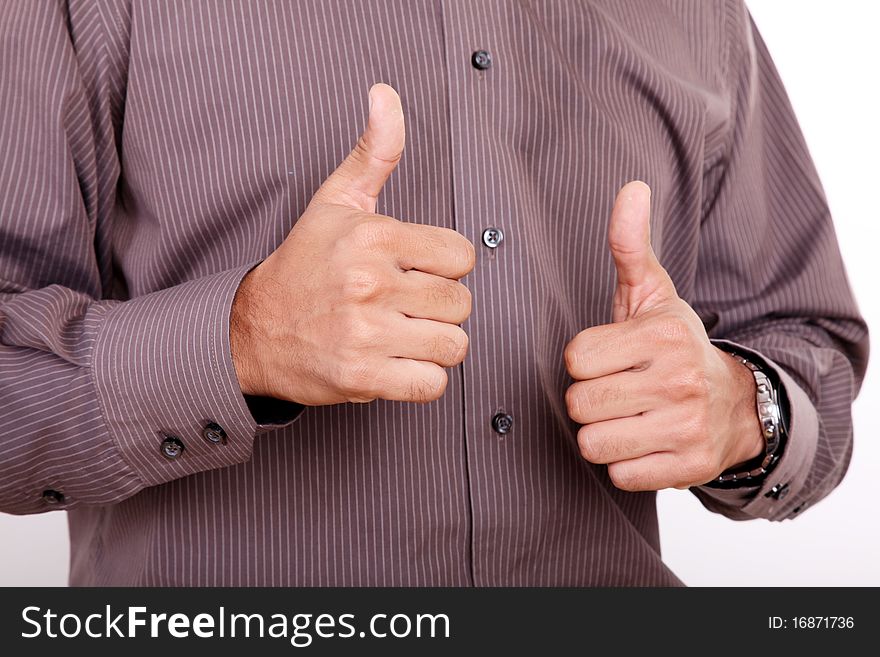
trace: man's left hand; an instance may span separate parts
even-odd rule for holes
[[[575,381],[565,394],[569,416],[581,425],[577,440],[582,457],[595,464],[607,464],[610,478],[618,488],[631,491],[656,490],[669,487],[684,488],[709,482],[727,469],[748,462],[763,452],[764,444],[755,404],[755,381],[749,369],[710,343],[701,320],[687,303],[678,297],[672,280],[656,258],[649,240],[650,188],[638,181],[626,184],[617,195],[609,228],[609,246],[617,268],[618,281],[614,299],[612,324],[589,328],[576,335],[564,350],[566,368]]]

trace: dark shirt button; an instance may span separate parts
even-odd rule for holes
[[[160,451],[164,457],[170,460],[175,460],[182,454],[185,449],[184,443],[178,438],[172,435],[166,435],[160,446]]]
[[[495,432],[502,435],[509,433],[512,428],[513,420],[511,414],[500,412],[494,415],[492,419],[492,427]]]
[[[55,505],[64,503],[65,499],[64,495],[60,491],[49,489],[42,492],[42,499],[46,504]]]
[[[212,422],[205,425],[202,431],[203,437],[209,442],[213,444],[226,444],[227,435],[224,429],[219,424]]]
[[[478,70],[485,70],[491,67],[492,61],[491,54],[485,50],[477,50],[472,55],[471,62],[474,68]]]
[[[488,247],[493,249],[498,247],[504,238],[502,230],[496,227],[490,227],[483,230],[482,237],[483,243]]]

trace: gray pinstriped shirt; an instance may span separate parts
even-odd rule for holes
[[[693,489],[708,509],[735,518],[790,519],[828,494],[846,471],[852,445],[850,407],[867,363],[867,334],[848,287],[823,192],[776,71],[740,0],[574,1],[207,2],[114,0],[2,0],[0,12],[0,510],[21,514],[66,509],[70,518],[73,584],[205,585],[679,585],[661,559],[654,494],[617,491],[604,469],[581,460],[564,404],[563,346],[581,329],[609,321],[615,271],[606,248],[607,219],[616,190],[628,179],[643,178],[653,188],[653,246],[680,293],[702,317],[711,338],[730,341],[777,373],[791,405],[790,436],[782,459],[761,487],[729,491]],[[254,417],[236,383],[227,337],[231,301],[241,276],[280,244],[320,183],[348,152],[364,125],[366,90],[380,80],[400,90],[408,126],[408,150],[380,199],[379,211],[399,219],[454,228],[479,246],[477,268],[464,280],[473,293],[469,355],[438,402],[421,405],[381,402],[309,408],[279,418]],[[186,447],[176,459],[162,456],[161,445],[172,434]],[[500,227],[505,238],[493,249],[481,241],[485,228]],[[474,67],[471,54],[482,48],[492,55],[489,68]],[[513,418],[509,433],[492,429],[498,412]],[[227,440],[214,442],[204,429],[211,422],[222,428]]]

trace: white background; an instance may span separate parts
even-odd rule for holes
[[[784,80],[827,193],[849,277],[861,309],[876,340],[880,324],[880,216],[877,199],[880,188],[880,142],[877,69],[880,59],[877,30],[880,25],[880,4],[874,0],[751,0],[748,4]],[[835,491],[796,520],[777,523],[763,521],[733,522],[705,511],[693,495],[680,491],[663,491],[659,500],[664,561],[689,585],[880,585],[880,416],[880,352],[874,352],[861,393],[854,406],[855,437],[853,461],[844,480]]]
[[[877,67],[880,62],[877,29],[880,24],[880,4],[872,0],[751,0],[749,4],[786,84],[828,194],[848,272],[863,314],[872,328],[880,327],[880,236],[878,204],[880,142]],[[875,355],[855,408],[855,449],[850,471],[836,491],[796,520],[773,524],[765,521],[735,522],[707,512],[689,492],[665,491],[659,497],[664,558],[671,567],[689,585],[880,585],[880,418],[880,354]],[[0,514],[0,585],[65,585],[68,567],[68,543],[65,514],[58,512],[25,517]]]

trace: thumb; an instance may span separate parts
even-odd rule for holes
[[[642,181],[632,181],[623,186],[617,196],[612,212],[608,236],[610,250],[616,265],[618,282],[614,300],[614,322],[621,321],[641,314],[669,299],[677,297],[674,285],[668,274],[656,258],[650,242],[650,188]]]
[[[369,92],[369,115],[367,125],[353,150],[327,179],[315,195],[318,202],[344,204],[366,212],[375,212],[377,199],[385,183],[396,167],[402,155],[405,141],[404,119],[400,97],[390,85],[380,83],[372,86]]]

